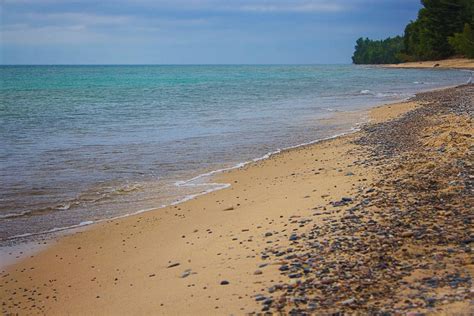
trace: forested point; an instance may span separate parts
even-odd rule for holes
[[[423,7],[419,10],[417,19],[406,26],[404,35],[382,40],[373,40],[366,38],[359,38],[356,43],[355,50],[352,60],[356,64],[389,64],[405,62],[445,59],[454,56],[464,56],[468,58],[474,58],[474,0],[421,0]]]

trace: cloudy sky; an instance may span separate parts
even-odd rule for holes
[[[402,33],[407,22],[415,18],[420,5],[418,0],[167,0],[75,0],[0,0],[0,56],[2,64],[173,64],[297,63],[349,63],[355,41],[358,37],[365,36],[378,39]]]

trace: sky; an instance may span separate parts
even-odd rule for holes
[[[409,21],[415,19],[420,5],[419,0],[167,0],[0,0],[0,64],[327,64],[350,63],[356,39],[360,37],[379,39],[401,34]]]

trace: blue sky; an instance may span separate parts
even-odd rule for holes
[[[415,18],[420,5],[418,0],[213,0],[99,0],[2,0],[0,5],[1,25],[1,64],[223,64],[286,63],[291,64],[332,63],[350,63],[355,40],[359,37],[384,38],[402,33],[407,22]]]

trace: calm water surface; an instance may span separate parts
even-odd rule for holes
[[[337,112],[351,112],[379,104],[404,99],[418,91],[466,82],[467,72],[448,70],[403,70],[339,65],[335,66],[0,66],[0,240],[6,241],[13,236],[36,233],[122,215],[167,204],[191,194],[214,188],[210,185],[202,185],[206,179],[202,177],[186,186],[176,184],[208,171],[228,167],[263,155],[274,150],[349,131],[364,117],[342,115],[336,120],[324,120]]]

